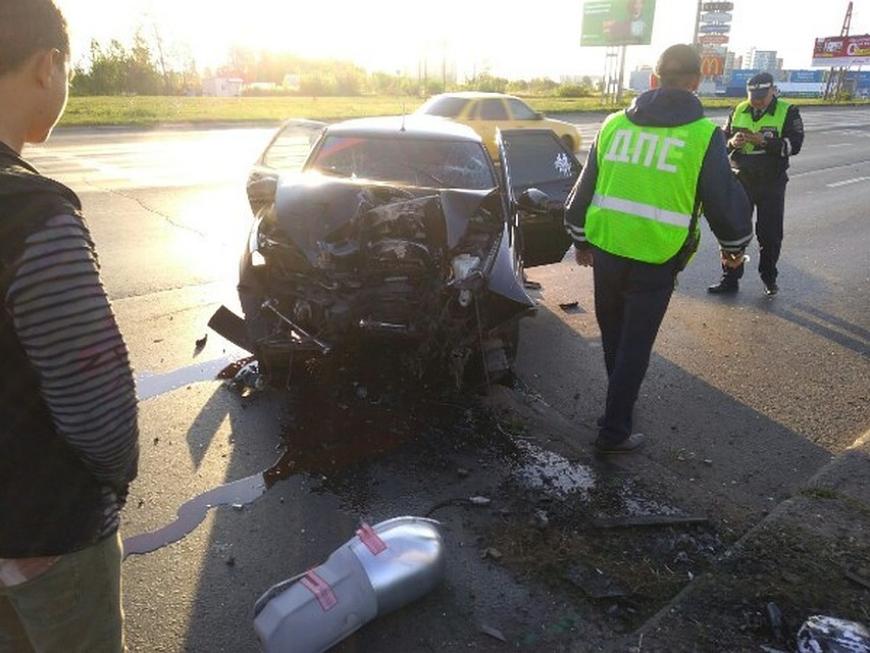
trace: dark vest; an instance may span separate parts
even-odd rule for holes
[[[49,219],[59,215],[80,216],[80,202],[74,193],[61,184],[45,178],[0,142],[0,302],[0,433],[0,559],[63,554],[85,548],[99,539],[106,502],[102,488],[73,450],[55,430],[49,411],[40,394],[40,380],[17,337],[6,300],[10,282],[24,250],[25,240]]]

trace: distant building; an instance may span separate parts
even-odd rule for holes
[[[242,78],[212,77],[202,80],[202,93],[204,96],[225,97],[237,97],[241,96],[243,82]]]
[[[773,73],[774,71],[781,70],[781,64],[777,66],[777,51],[771,51],[755,50],[750,68],[756,70],[767,71]]]
[[[648,66],[641,66],[630,73],[629,89],[630,89],[639,93],[645,92],[651,88],[651,78],[654,72],[652,67]]]
[[[742,58],[737,56],[733,51],[727,51],[725,57],[723,75],[725,78],[729,78],[732,72],[735,68],[739,69],[742,62]]]

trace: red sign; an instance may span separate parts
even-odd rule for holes
[[[815,44],[812,65],[820,67],[841,67],[870,65],[870,34],[857,36],[837,37],[817,38]]]
[[[702,57],[701,64],[701,74],[706,77],[714,77],[722,75],[724,72],[724,57],[706,55]]]
[[[722,34],[709,34],[700,36],[698,40],[701,45],[723,45],[729,42],[729,36]]]

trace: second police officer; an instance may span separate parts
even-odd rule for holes
[[[767,295],[772,296],[778,292],[778,263],[783,237],[784,206],[790,156],[800,153],[804,138],[804,128],[798,108],[776,97],[773,76],[763,71],[752,77],[747,84],[748,99],[737,105],[729,117],[724,128],[731,164],[745,188],[756,213],[756,232],[760,253],[758,269]],[[721,280],[707,289],[714,294],[736,293],[744,270],[743,261],[735,261],[736,266],[727,266],[723,263]]]

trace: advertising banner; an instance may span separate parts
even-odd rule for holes
[[[870,65],[870,34],[857,36],[817,38],[815,42],[812,65],[818,67],[842,67]]]
[[[602,0],[600,1],[586,1],[583,7],[583,20],[581,32],[581,46],[650,45],[655,11],[655,0]]]
[[[703,55],[701,59],[701,75],[707,77],[716,77],[722,75],[724,71],[725,62],[725,58],[721,56],[707,55]]]
[[[730,36],[723,34],[707,34],[699,37],[699,43],[703,46],[715,46],[727,44],[729,41]]]
[[[788,81],[794,83],[819,83],[824,81],[824,71],[818,70],[794,70],[790,72]]]
[[[734,9],[734,2],[704,2],[702,5],[702,11],[707,12],[728,12]]]
[[[699,28],[699,32],[702,34],[727,34],[730,30],[730,24],[702,24]]]
[[[701,15],[700,19],[702,23],[730,23],[732,19],[732,14],[724,12],[709,12]]]

